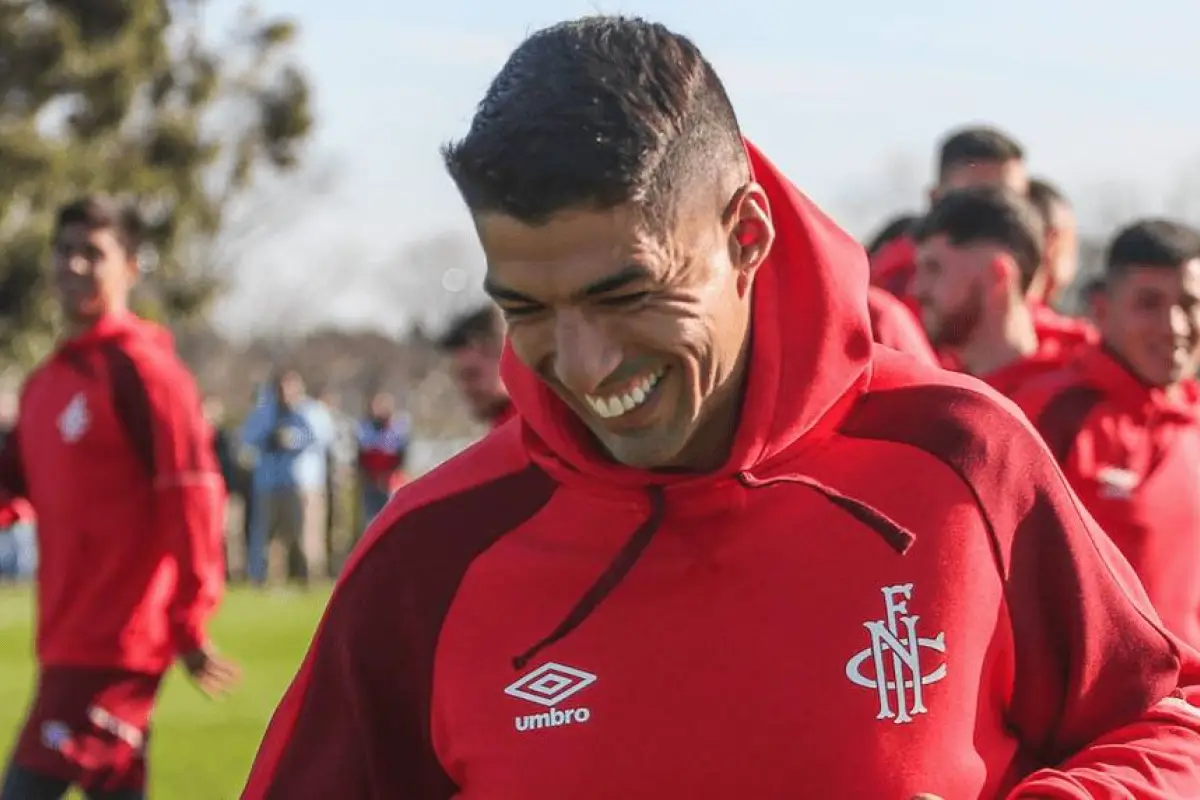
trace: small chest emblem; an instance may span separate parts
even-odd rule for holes
[[[1096,477],[1099,484],[1099,495],[1105,499],[1113,499],[1126,500],[1131,499],[1140,482],[1140,477],[1135,471],[1117,467],[1109,466],[1097,470]]]
[[[876,690],[879,702],[878,720],[892,719],[895,724],[911,723],[915,716],[927,713],[924,687],[942,680],[948,674],[945,660],[929,671],[924,671],[934,665],[922,663],[922,651],[946,655],[945,632],[929,638],[919,636],[917,626],[920,616],[909,613],[908,606],[913,594],[913,583],[882,588],[886,618],[862,623],[871,637],[869,646],[851,657],[845,668],[847,678],[856,686]]]
[[[87,403],[86,396],[81,392],[77,392],[68,403],[58,418],[57,423],[64,442],[71,444],[79,441],[86,432],[90,423],[90,414]]]

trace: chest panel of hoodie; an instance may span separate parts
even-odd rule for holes
[[[99,507],[111,508],[115,505],[146,508],[150,503],[150,486],[146,468],[135,453],[131,434],[115,406],[114,379],[107,359],[97,349],[53,360],[40,372],[25,393],[20,424],[23,458],[32,501],[47,525],[53,529],[59,518],[77,523]],[[75,531],[75,535],[110,535],[105,523],[110,519],[129,519],[125,514],[93,513],[96,525],[87,531]]]
[[[138,457],[128,424],[123,422],[116,407],[111,362],[99,347],[55,357],[32,379],[23,397],[20,424],[22,455],[31,502],[38,513],[40,558],[39,565],[39,638],[48,630],[68,630],[82,648],[112,649],[114,630],[98,625],[88,609],[100,604],[115,607],[135,606],[154,577],[151,595],[164,591],[170,577],[158,555],[166,551],[153,526],[154,496],[146,465]],[[140,618],[132,614],[119,635],[132,640],[142,635]]]
[[[1065,469],[1084,503],[1139,573],[1151,599],[1169,627],[1192,645],[1200,644],[1200,586],[1195,569],[1200,560],[1200,432],[1200,425],[1174,416],[1155,421],[1102,402],[1089,416],[1079,433]]]
[[[911,524],[919,540],[902,556],[876,532],[809,487],[783,481],[751,489],[732,483],[713,488],[729,511],[695,515],[671,495],[661,528],[627,576],[577,628],[517,671],[511,659],[554,628],[647,516],[645,505],[617,502],[562,489],[540,515],[496,544],[468,571],[439,639],[434,685],[433,727],[437,752],[465,799],[539,797],[606,798],[786,798],[801,790],[878,798],[880,785],[894,786],[897,799],[927,790],[955,798],[990,796],[1012,759],[1013,745],[998,737],[1006,666],[995,654],[1006,633],[994,560],[966,489],[930,459],[925,468],[891,480],[890,496],[906,497],[905,486],[941,489],[939,507],[932,515],[928,502],[890,503],[897,523]],[[883,486],[889,462],[875,446],[854,479]],[[831,453],[830,478],[840,457],[854,457],[851,445]],[[882,669],[887,685],[879,691],[876,669]]]

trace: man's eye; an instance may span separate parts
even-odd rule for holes
[[[510,318],[521,317],[526,317],[544,310],[544,307],[537,305],[528,304],[516,306],[507,305],[500,307],[505,316]]]
[[[651,292],[638,292],[627,294],[601,298],[597,301],[600,305],[612,307],[624,307],[633,305],[646,299],[650,296]]]

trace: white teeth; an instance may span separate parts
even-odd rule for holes
[[[594,412],[602,418],[609,419],[617,417],[629,412],[641,406],[646,400],[665,372],[665,368],[659,368],[656,372],[641,379],[625,393],[606,397],[586,396],[586,400]]]

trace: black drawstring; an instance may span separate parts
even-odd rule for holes
[[[778,476],[767,479],[760,479],[747,472],[741,472],[738,477],[746,487],[765,487],[775,483],[797,483],[811,488],[876,532],[899,554],[904,555],[915,541],[915,535],[883,513],[868,504],[840,492],[808,476],[796,474]]]
[[[629,573],[650,543],[661,524],[665,509],[664,493],[662,487],[650,487],[648,491],[651,504],[649,516],[633,533],[605,570],[553,631],[522,654],[512,659],[515,670],[522,670],[541,651],[564,638],[581,625]],[[905,554],[915,540],[915,535],[870,505],[841,493],[812,478],[801,475],[787,475],[761,480],[747,472],[739,473],[739,480],[749,488],[765,487],[775,483],[787,482],[796,483],[810,487],[875,531],[898,553]]]
[[[633,533],[605,570],[553,631],[522,654],[512,660],[515,670],[521,670],[541,651],[564,638],[581,625],[628,574],[638,561],[660,526],[664,515],[665,503],[663,489],[657,486],[648,488],[651,506],[649,516]]]

